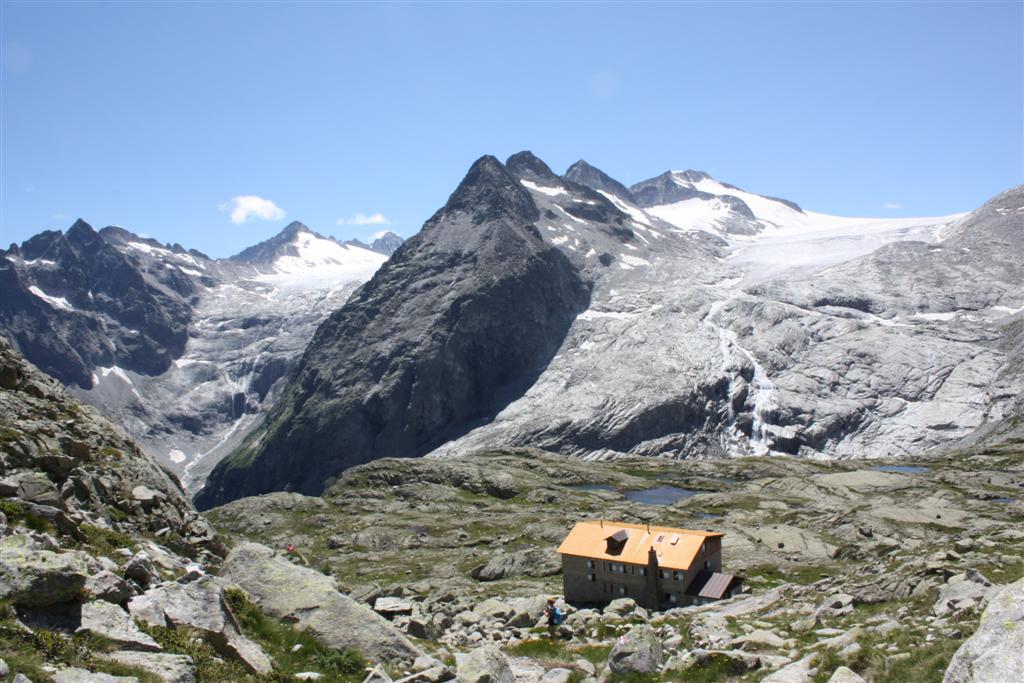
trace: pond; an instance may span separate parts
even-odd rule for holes
[[[666,485],[655,488],[640,490],[623,491],[623,494],[628,500],[642,504],[649,505],[670,505],[678,501],[691,497],[697,493],[696,491]]]
[[[877,466],[872,468],[877,471],[904,473],[923,473],[928,471],[929,467],[917,466]]]
[[[994,498],[992,502],[1007,504],[1014,503],[1016,499],[1007,497]]]
[[[638,490],[621,490],[607,484],[582,484],[570,486],[572,490],[593,491],[609,491],[621,494],[628,500],[646,505],[670,505],[676,502],[690,497],[698,493],[697,491],[666,485],[655,488]]]

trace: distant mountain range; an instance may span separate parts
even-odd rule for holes
[[[671,171],[628,188],[581,160],[560,177],[526,151],[502,163],[490,156],[477,160],[445,206],[377,274],[319,327],[282,397],[240,447],[212,472],[196,502],[205,507],[243,496],[284,489],[314,494],[345,468],[386,456],[444,457],[489,447],[530,445],[587,459],[630,454],[683,458],[775,453],[823,457],[900,456],[1024,430],[1022,348],[1024,187],[1010,189],[970,214],[914,219],[848,219],[806,211],[793,201],[751,193],[696,171]]]
[[[560,176],[527,151],[501,162],[491,156],[478,159],[446,203],[406,245],[391,232],[368,245],[320,236],[299,223],[229,259],[217,259],[110,227],[97,232],[80,220],[65,233],[48,231],[0,254],[0,332],[28,358],[126,427],[149,451],[182,476],[203,507],[274,489],[317,493],[343,469],[384,456],[443,457],[488,447],[528,445],[583,458],[611,458],[624,454],[685,458],[774,453],[840,458],[915,454],[1024,433],[1024,187],[1010,188],[970,214],[894,219],[847,218],[814,213],[789,200],[748,192],[698,171],[670,171],[627,187],[581,159]]]
[[[320,235],[295,221],[274,237],[227,259],[211,259],[200,252],[144,238],[116,226],[97,231],[80,219],[66,233],[46,231],[0,254],[0,280],[5,294],[0,305],[0,332],[30,360],[127,428],[149,451],[194,486],[201,483],[206,471],[253,426],[277,395],[287,373],[321,321],[384,262],[402,238],[390,232],[367,247]]]

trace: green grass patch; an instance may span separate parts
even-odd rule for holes
[[[6,661],[12,672],[25,674],[32,680],[50,680],[50,674],[45,672],[43,666],[74,667],[120,676],[135,676],[142,683],[160,683],[161,679],[143,670],[104,659],[102,655],[117,648],[106,640],[90,634],[76,634],[68,636],[45,629],[38,629],[31,634],[13,625],[11,610],[3,609],[3,620],[0,624],[0,657]]]
[[[81,524],[78,529],[86,536],[85,545],[89,546],[102,555],[110,555],[116,550],[122,548],[133,549],[135,544],[131,536],[121,532],[88,524]]]
[[[575,654],[596,665],[603,665],[607,660],[612,648],[610,645],[587,645],[574,650]]]
[[[689,683],[714,683],[732,680],[742,676],[746,671],[746,666],[741,662],[723,655],[713,654],[708,656],[698,663],[683,671],[666,671],[662,680],[669,681],[685,681]]]
[[[834,576],[838,571],[835,565],[798,565],[790,567],[782,567],[778,565],[759,565],[749,569],[743,573],[749,579],[759,579],[768,585],[773,587],[785,583],[808,585],[828,577]]]
[[[45,518],[29,511],[16,502],[9,500],[4,500],[0,502],[0,510],[7,518],[9,523],[19,523],[28,528],[39,533],[45,533],[56,534],[56,530],[52,524]]]

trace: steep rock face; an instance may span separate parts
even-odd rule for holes
[[[147,272],[81,219],[64,234],[54,230],[42,233],[25,242],[17,252],[0,252],[0,287],[6,293],[0,303],[0,332],[33,362],[60,380],[87,388],[93,387],[93,368],[119,366],[149,375],[163,373],[184,348],[191,314],[189,301],[196,290],[191,280],[179,272]]]
[[[507,168],[491,156],[478,159],[444,207],[380,271],[318,329],[287,392],[267,420],[266,427],[214,470],[196,502],[207,507],[238,497],[287,487],[302,492],[320,492],[326,479],[351,466],[386,456],[409,457],[422,455],[491,416],[529,387],[553,356],[577,313],[587,307],[589,288],[577,269],[559,250],[546,243],[534,224],[541,216],[531,196]],[[509,163],[544,174],[544,170],[522,157]]]

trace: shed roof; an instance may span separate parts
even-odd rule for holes
[[[730,574],[716,573],[701,571],[694,579],[691,583],[686,592],[690,594],[705,598],[718,599],[722,599],[731,587],[740,581],[739,577]]]
[[[576,524],[563,541],[557,552],[562,554],[641,565],[647,565],[649,550],[653,547],[657,553],[659,567],[684,570],[689,568],[700,551],[701,545],[707,538],[722,537],[721,533],[652,526],[613,521],[584,521]],[[622,551],[616,554],[609,554],[607,540],[623,529],[629,533]]]

